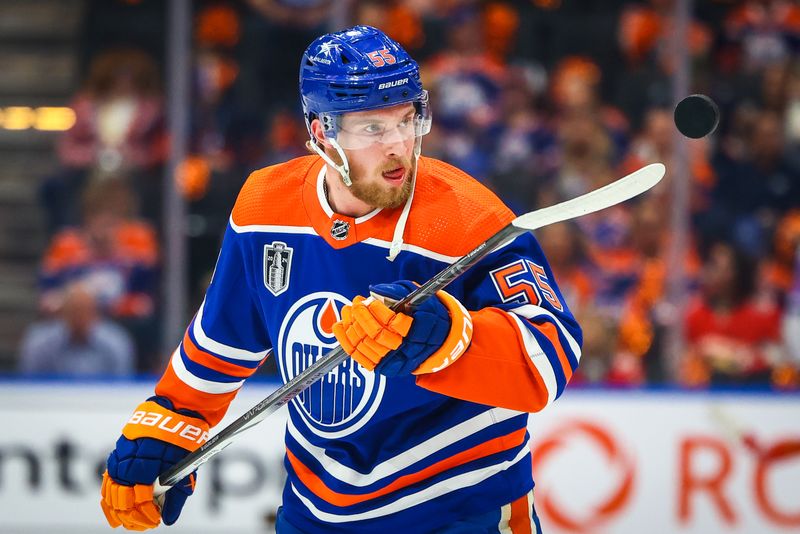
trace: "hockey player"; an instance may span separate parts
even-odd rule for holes
[[[216,269],[204,300],[150,399],[135,410],[109,458],[102,486],[102,507],[110,524],[139,530],[175,522],[194,485],[194,474],[167,492],[162,509],[153,502],[152,484],[157,476],[205,441],[248,376],[253,375],[272,347],[284,383],[300,373],[339,342],[351,358],[291,401],[285,438],[287,478],[277,524],[278,533],[423,532],[537,532],[527,414],[545,408],[562,393],[580,358],[581,332],[561,296],[542,252],[532,235],[524,234],[498,248],[448,287],[407,314],[392,312],[383,301],[399,299],[512,221],[514,215],[488,190],[462,172],[442,162],[420,156],[421,138],[430,131],[431,117],[427,92],[421,87],[418,66],[399,45],[375,28],[359,26],[319,38],[308,47],[301,61],[299,86],[313,154],[254,172],[246,182],[233,209]]]

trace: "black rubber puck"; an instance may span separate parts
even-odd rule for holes
[[[695,139],[698,139],[708,135],[714,131],[718,125],[719,121],[719,110],[717,106],[708,96],[700,94],[693,94],[682,99],[677,105],[674,112],[674,121],[678,129],[684,136]]]

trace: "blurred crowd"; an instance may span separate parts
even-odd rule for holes
[[[305,131],[297,93],[298,61],[306,45],[333,25],[367,24],[381,27],[417,58],[433,101],[434,127],[423,143],[423,153],[453,163],[488,186],[519,214],[588,192],[653,161],[688,170],[690,197],[689,238],[681,257],[671,260],[672,177],[642,198],[571,222],[546,227],[537,233],[565,297],[584,329],[583,359],[575,381],[621,387],[654,384],[760,386],[782,389],[800,388],[800,7],[791,1],[697,2],[685,39],[674,40],[674,1],[586,2],[578,7],[555,0],[349,0],[249,0],[245,2],[197,1],[194,13],[190,153],[172,179],[188,203],[189,271],[195,307],[203,296],[231,206],[244,179],[254,169],[304,154]],[[52,239],[41,264],[41,321],[30,327],[20,351],[20,370],[31,373],[118,374],[159,371],[167,357],[159,352],[161,206],[167,144],[162,58],[130,46],[95,49],[83,86],[72,102],[78,121],[57,143],[61,170],[42,179],[41,198]],[[677,46],[689,51],[692,91],[710,95],[720,105],[722,122],[713,136],[688,142],[686,161],[677,161],[672,86],[678,64]],[[685,302],[676,307],[668,298],[668,282],[676,261],[683,272]],[[670,352],[669,331],[684,332],[680,354]]]

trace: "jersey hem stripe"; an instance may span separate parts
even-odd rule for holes
[[[310,513],[320,520],[332,523],[339,523],[369,519],[373,519],[401,511],[455,491],[476,485],[492,476],[508,469],[530,454],[530,440],[527,440],[518,453],[511,459],[490,466],[460,474],[453,477],[445,479],[422,490],[402,497],[391,503],[369,511],[353,514],[336,514],[323,511],[316,507],[312,501],[300,493],[294,483],[291,483],[291,489],[306,507]]]

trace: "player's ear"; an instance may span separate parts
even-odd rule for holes
[[[332,147],[325,137],[321,121],[316,118],[311,121],[311,131],[318,145],[320,145],[326,148]]]

